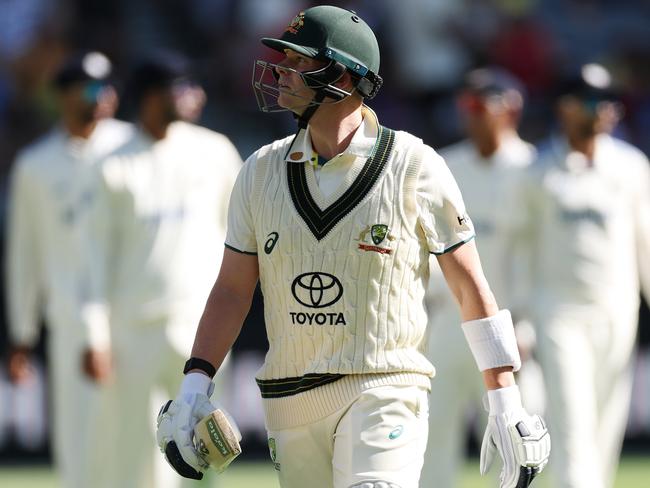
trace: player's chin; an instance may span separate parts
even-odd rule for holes
[[[298,93],[280,89],[277,100],[278,105],[286,109],[294,112],[299,114],[303,112],[305,108],[309,103],[309,100],[304,96]]]
[[[298,104],[298,99],[297,97],[286,92],[280,91],[277,100],[278,105],[283,108],[293,111]]]

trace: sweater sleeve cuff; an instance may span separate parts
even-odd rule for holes
[[[110,347],[110,326],[108,310],[106,304],[95,303],[83,305],[81,313],[83,323],[85,328],[87,343],[89,347],[96,349],[105,349]]]
[[[39,340],[40,329],[35,322],[30,324],[24,324],[18,327],[11,327],[9,331],[10,340],[13,347],[23,347],[29,349],[35,348]]]

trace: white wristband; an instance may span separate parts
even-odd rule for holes
[[[492,316],[464,322],[462,326],[465,336],[480,371],[507,366],[512,366],[514,371],[519,371],[521,363],[510,312],[505,309]]]
[[[518,411],[523,409],[520,392],[517,385],[492,390],[488,390],[487,394],[488,398],[489,410],[490,415],[497,415],[509,412]]]
[[[185,398],[189,398],[196,394],[204,394],[210,397],[214,389],[214,384],[211,380],[210,377],[205,374],[197,372],[189,373],[185,375],[180,388],[179,396]]]

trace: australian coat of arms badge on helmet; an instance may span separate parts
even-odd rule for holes
[[[300,12],[297,16],[294,17],[288,26],[287,25],[286,31],[290,32],[293,34],[297,34],[298,30],[304,25],[304,12]]]

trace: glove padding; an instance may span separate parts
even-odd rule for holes
[[[489,418],[480,453],[480,471],[482,475],[488,472],[498,450],[503,462],[503,466],[500,477],[500,488],[526,488],[543,469],[548,461],[551,445],[549,433],[543,420],[539,415],[528,415],[522,406],[518,386],[489,391]]]
[[[210,467],[221,473],[241,451],[239,444],[241,436],[233,420],[217,403],[213,404],[209,399],[213,386],[208,377],[199,373],[190,373],[186,377],[178,397],[173,401],[168,401],[160,410],[157,421],[157,442],[167,461],[177,473],[184,477],[198,480],[202,479],[204,472]]]

